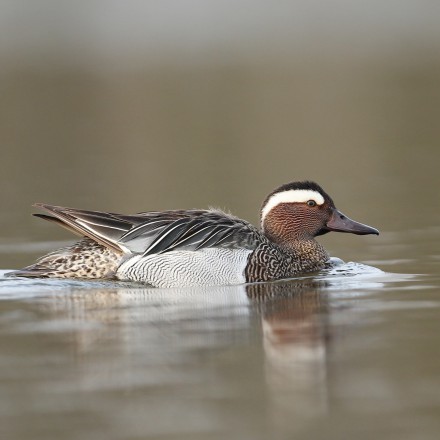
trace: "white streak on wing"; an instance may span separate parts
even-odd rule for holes
[[[191,238],[198,234],[207,229],[212,228],[212,225],[208,224],[208,225],[198,230],[192,234],[180,240],[173,244],[173,248],[174,247],[180,246],[183,243],[190,241]],[[202,239],[193,242],[190,244],[195,244],[201,242],[205,237],[200,238]]]
[[[156,238],[148,247],[144,252],[145,253],[147,253],[151,248],[156,246],[162,241],[172,232],[177,228],[181,226],[181,224],[177,224],[171,228],[165,233],[164,232],[163,236],[158,239]]]
[[[96,223],[91,221],[80,219],[76,219],[76,222],[81,225],[85,227],[90,227],[89,225],[101,227],[103,227],[103,224],[101,223]],[[127,230],[122,228],[121,228],[114,226],[113,226],[106,224],[105,227],[111,229],[119,230],[124,232]]]
[[[246,281],[244,273],[249,254],[253,251],[241,249],[207,248],[199,251],[171,251],[161,254],[155,254],[144,257],[137,255],[125,261],[118,269],[116,275],[121,280],[128,280],[144,282],[157,287],[175,287],[221,285],[241,284]]]
[[[105,241],[113,243],[118,247],[119,247],[124,254],[131,254],[131,250],[117,241],[111,239],[107,236],[103,234],[98,232],[94,229],[88,226],[87,223],[79,220],[76,221],[87,230],[89,230],[92,235],[92,236],[88,236],[93,240],[93,235],[95,235],[102,238]],[[104,246],[108,247],[109,246],[104,244]],[[97,226],[103,226],[98,224],[97,224]],[[115,229],[120,229],[118,228],[112,228]]]
[[[148,222],[148,226],[152,228],[151,229],[151,231],[158,228],[156,228],[151,227],[151,226],[156,223],[162,223],[165,221],[162,219],[157,219],[159,220],[146,221],[131,229],[124,234],[121,238],[122,239],[132,234],[138,230],[145,227]],[[164,227],[165,227],[165,225],[161,225]]]
[[[265,205],[262,210],[261,219],[263,221],[267,214],[276,206],[282,203],[304,203],[310,200],[314,200],[318,205],[322,205],[324,202],[324,198],[319,192],[312,190],[294,189],[277,193],[271,196]]]

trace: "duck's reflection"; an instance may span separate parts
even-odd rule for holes
[[[270,407],[272,415],[279,424],[290,426],[293,418],[313,417],[321,414],[327,410],[327,348],[330,337],[328,322],[328,305],[324,281],[319,282],[312,279],[304,279],[286,282],[247,286],[247,293],[256,303],[261,315],[266,367],[266,378],[272,403]]]
[[[44,302],[56,315],[76,321],[80,324],[72,334],[79,364],[85,369],[83,378],[85,387],[99,387],[108,381],[132,388],[140,383],[148,386],[158,380],[165,382],[170,379],[163,373],[170,370],[174,375],[172,380],[183,381],[188,380],[188,354],[196,350],[218,351],[234,344],[259,344],[258,334],[262,335],[264,378],[255,376],[268,398],[264,405],[268,407],[277,425],[291,426],[293,416],[296,420],[321,414],[327,406],[326,383],[327,347],[330,337],[326,288],[324,281],[303,279],[273,283],[223,287],[186,289],[155,289],[123,286],[110,288],[74,289],[69,295],[63,294]],[[220,388],[229,386],[227,373],[223,378],[221,366],[215,368],[215,376]],[[87,375],[90,368],[96,372],[97,363],[101,374]],[[96,355],[104,349],[107,355],[101,359]],[[194,370],[203,371],[203,365],[193,365]],[[251,360],[261,364],[261,355]],[[85,321],[94,325],[84,327]],[[261,334],[255,324],[261,327]]]

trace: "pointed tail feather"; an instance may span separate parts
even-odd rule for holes
[[[129,222],[118,218],[108,213],[93,211],[79,210],[40,203],[33,204],[33,206],[40,208],[51,214],[50,216],[42,214],[34,214],[36,216],[55,223],[81,236],[85,236],[104,246],[109,248],[119,253],[126,253],[130,252],[127,247],[118,242],[121,236],[125,234],[133,226]]]

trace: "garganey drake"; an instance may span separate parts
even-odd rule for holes
[[[112,279],[142,282],[155,287],[173,287],[203,285],[222,285],[269,281],[292,277],[298,274],[316,271],[331,265],[328,253],[314,238],[332,231],[353,233],[358,235],[379,234],[378,230],[350,219],[337,210],[332,199],[320,186],[313,182],[305,181],[285,184],[271,192],[264,201],[261,211],[261,231],[246,221],[219,210],[177,210],[158,212],[145,212],[133,215],[81,210],[43,204],[33,205],[46,211],[51,215],[33,214],[39,217],[56,223],[83,237],[80,241],[68,247],[57,250],[40,258],[35,264],[11,273],[11,276],[96,279]]]

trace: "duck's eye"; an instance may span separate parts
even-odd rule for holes
[[[306,202],[309,207],[313,207],[317,205],[317,203],[313,200],[309,200]]]

